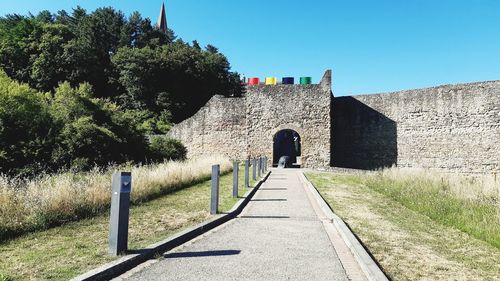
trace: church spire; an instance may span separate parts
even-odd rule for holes
[[[168,28],[167,27],[167,23],[165,9],[164,3],[162,3],[162,4],[159,17],[158,18],[157,25],[156,25],[158,29],[162,31],[163,33],[167,33]]]

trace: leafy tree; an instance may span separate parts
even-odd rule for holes
[[[238,96],[242,92],[238,74],[230,71],[230,65],[226,57],[214,46],[208,45],[203,49],[195,39],[191,45],[176,37],[171,29],[166,34],[154,27],[150,20],[142,18],[137,11],[128,17],[110,7],[100,8],[90,13],[79,6],[70,12],[60,11],[54,14],[44,10],[37,15],[6,15],[0,19],[0,172],[30,174],[43,170],[50,172],[62,168],[74,167],[84,169],[96,165],[127,161],[140,162],[146,159],[174,158],[172,148],[182,150],[181,146],[172,141],[156,140],[149,146],[145,135],[164,134],[170,129],[172,122],[178,122],[192,115],[215,94]],[[161,146],[171,152],[162,155]]]
[[[87,169],[92,166],[101,166],[112,162],[119,163],[126,161],[140,161],[144,159],[147,145],[143,132],[135,127],[130,127],[131,118],[127,116],[115,105],[104,100],[93,98],[92,90],[89,84],[82,84],[77,88],[73,88],[67,83],[63,83],[56,90],[51,106],[51,113],[59,128],[58,141],[52,159],[61,167],[75,167]]]
[[[229,95],[239,95],[241,91],[241,86],[239,82],[239,76],[229,71],[230,67],[226,57],[219,53],[205,51],[200,48],[192,47],[179,40],[173,43],[153,49],[148,47],[142,48],[122,48],[114,55],[112,59],[121,93],[115,98],[116,102],[127,108],[134,109],[147,108],[157,113],[163,110],[168,110],[172,113],[173,121],[178,122],[192,115],[215,94]]]
[[[39,13],[36,17],[34,17],[36,21],[43,23],[53,23],[54,21],[54,16],[48,10],[44,10],[40,12]]]
[[[29,83],[31,81],[30,77],[32,61],[31,59],[37,55],[36,48],[38,39],[41,35],[41,24],[38,22],[19,15],[9,15],[0,20],[0,67],[11,77],[21,82]]]
[[[44,91],[49,91],[53,89],[57,86],[59,82],[64,80],[68,75],[68,67],[65,62],[60,60],[64,53],[64,44],[70,40],[72,36],[67,26],[59,24],[47,24],[43,26],[43,35],[41,36],[39,44],[37,44],[37,51],[38,55],[33,59],[31,71],[31,80],[35,88]]]
[[[160,90],[163,78],[160,71],[160,63],[158,59],[157,51],[147,47],[143,48],[121,48],[113,57],[112,61],[118,77],[116,82],[123,91],[114,99],[119,104],[130,109],[135,109],[148,108],[154,111],[159,111],[155,107]]]
[[[134,12],[127,19],[122,13],[111,8],[100,8],[90,13],[78,6],[71,14],[65,11],[60,11],[54,16],[45,10],[36,16],[9,15],[0,19],[0,65],[10,77],[27,84],[40,91],[52,91],[60,82],[67,81],[74,87],[86,81],[91,84],[97,97],[109,98],[128,109],[146,109],[158,115],[165,110],[170,111],[174,122],[178,122],[195,113],[213,94],[240,95],[241,91],[238,76],[231,72],[228,60],[216,47],[209,45],[203,50],[197,41],[193,41],[192,46],[175,37],[174,33],[170,30],[165,34],[153,26],[149,19],[143,19],[138,12]]]
[[[50,158],[55,140],[54,124],[50,114],[48,104],[44,95],[38,93],[26,85],[22,85],[9,79],[5,73],[0,71],[0,173],[20,174],[21,176],[39,172],[48,168],[46,160]]]
[[[155,113],[148,110],[127,110],[123,113],[125,117],[130,118],[131,122],[130,125],[134,127],[137,130],[149,135],[164,134],[168,132],[172,125],[170,121],[171,117],[169,111],[163,111],[159,114],[155,114]]]

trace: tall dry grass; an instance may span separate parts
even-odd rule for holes
[[[500,175],[490,174],[471,174],[471,175],[451,173],[444,173],[427,169],[411,168],[388,168],[378,172],[378,176],[387,179],[394,181],[410,183],[412,187],[431,192],[438,192],[459,198],[489,204],[500,204]]]
[[[220,156],[211,156],[179,162],[172,161],[154,165],[110,167],[104,170],[98,169],[83,173],[73,173],[67,172],[55,175],[48,175],[32,180],[14,179],[0,176],[0,241],[24,233],[53,226],[106,212],[109,208],[111,195],[111,176],[114,171],[132,171],[132,203],[137,204],[168,193],[175,190],[210,178],[212,164],[220,164],[222,173],[230,171],[232,167],[230,162],[227,158]]]
[[[392,198],[410,209],[414,210],[444,224],[461,230],[500,248],[500,180],[494,175],[472,175],[450,174],[421,169],[390,168],[382,170],[367,177],[364,183],[369,187]]]

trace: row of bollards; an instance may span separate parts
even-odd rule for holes
[[[130,196],[132,184],[131,172],[115,172],[112,177],[112,187],[111,206],[109,232],[108,254],[116,256],[127,251],[128,245],[128,228],[129,218]],[[261,157],[257,159],[245,160],[245,170],[244,183],[246,188],[250,188],[250,178],[249,180],[250,165],[253,169],[252,171],[253,181],[257,180],[257,174],[259,178],[267,171],[267,165],[268,161],[267,157]],[[220,165],[212,165],[211,186],[210,214],[218,214],[219,196],[220,174]],[[233,184],[232,195],[234,198],[238,197],[239,165],[239,161],[233,161]]]
[[[267,157],[261,157],[257,159],[245,160],[244,167],[245,167],[244,180],[245,187],[249,188],[250,186],[249,181],[250,183],[249,174],[250,166],[252,166],[252,177],[254,181],[261,177],[267,170],[267,164],[268,162]],[[220,165],[213,165],[212,168],[211,193],[210,214],[218,214],[219,191]],[[239,161],[233,161],[233,184],[232,195],[234,198],[238,197],[239,165]]]

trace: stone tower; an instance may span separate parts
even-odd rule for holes
[[[156,26],[160,30],[164,33],[167,33],[168,28],[167,27],[167,23],[165,9],[164,3],[163,2],[161,8],[160,12]]]

